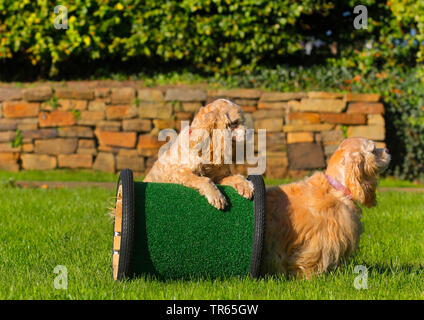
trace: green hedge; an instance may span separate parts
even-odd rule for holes
[[[331,6],[328,1],[307,0],[298,2],[289,0],[276,1],[258,0],[231,1],[227,0],[191,0],[177,1],[165,0],[143,1],[136,0],[132,1],[120,0],[105,1],[81,0],[60,2],[68,9],[68,30],[56,30],[53,25],[56,15],[53,11],[58,1],[0,0],[0,16],[2,35],[0,51],[0,59],[12,59],[23,56],[28,59],[35,65],[43,65],[49,68],[50,75],[57,73],[59,64],[73,59],[93,61],[106,58],[125,60],[135,57],[152,58],[164,61],[182,61],[192,65],[199,70],[214,71],[242,70],[246,63],[251,67],[268,55],[283,55],[293,53],[300,49],[301,36],[295,29],[301,15],[310,15],[315,13],[326,14]]]
[[[137,61],[137,66],[130,66],[131,69],[153,66],[152,62],[162,63],[171,62],[186,65],[197,71],[227,74],[243,71],[252,71],[259,65],[272,65],[284,62],[298,63],[324,61],[347,67],[357,67],[364,72],[378,65],[414,65],[423,58],[424,22],[424,5],[422,1],[408,0],[394,0],[390,1],[368,0],[361,1],[368,9],[368,30],[354,30],[353,25],[355,0],[332,1],[324,0],[281,0],[277,1],[263,0],[178,0],[80,0],[60,2],[68,8],[68,30],[56,30],[53,25],[56,15],[54,9],[58,2],[49,0],[0,0],[0,63],[16,64],[17,72],[29,72],[24,62],[29,62],[36,67],[41,76],[47,77],[59,74],[70,65],[87,64],[104,61],[122,62],[127,61]],[[302,49],[305,43],[313,38],[321,40],[324,45],[316,49],[313,55],[307,57]],[[365,40],[372,41],[372,47],[365,48]],[[103,68],[111,67],[103,63]],[[331,53],[330,44],[334,47]]]

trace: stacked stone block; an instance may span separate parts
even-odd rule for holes
[[[180,130],[182,121],[191,121],[201,106],[219,98],[226,98],[240,105],[245,113],[247,126],[256,129],[266,129],[267,146],[266,157],[267,165],[265,175],[269,177],[291,177],[305,175],[307,171],[324,168],[329,158],[343,139],[347,137],[360,136],[376,140],[379,147],[385,146],[385,136],[384,107],[378,94],[366,94],[318,92],[266,92],[255,89],[238,89],[226,90],[188,87],[172,87],[146,88],[137,83],[121,83],[97,82],[77,83],[35,85],[23,88],[0,86],[0,169],[14,171],[23,170],[44,170],[58,168],[81,168],[115,172],[129,167],[140,175],[145,174],[157,158],[159,149],[165,142],[158,141],[158,131],[168,128]],[[246,165],[233,165],[232,170],[246,174]]]

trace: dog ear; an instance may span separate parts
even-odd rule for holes
[[[371,177],[375,177],[378,173],[378,168],[376,162],[375,156],[370,152],[367,152],[364,156],[364,170],[367,176]]]
[[[368,140],[365,146],[365,150],[368,152],[372,152],[371,153],[375,150],[376,147],[375,142],[371,141],[373,140]]]
[[[377,182],[374,176],[370,176],[366,174],[365,169],[366,163],[366,159],[359,153],[350,154],[346,152],[344,156],[343,156],[345,164],[345,175],[346,187],[349,189],[353,196],[353,199],[368,207],[372,207],[376,205],[376,188]]]
[[[349,154],[346,151],[342,157],[341,163],[343,163],[345,168],[345,180],[346,186],[352,194],[354,199],[362,203],[364,198],[364,194],[363,190],[361,186],[361,181],[360,179],[361,175],[361,171],[359,166],[360,164],[356,156]]]
[[[223,117],[224,117],[224,121],[226,125],[226,127],[227,129],[230,124],[231,124],[231,120],[227,112],[226,112]]]

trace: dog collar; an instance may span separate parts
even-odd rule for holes
[[[326,174],[325,175],[326,179],[327,179],[331,186],[335,188],[337,190],[343,192],[346,197],[350,200],[352,200],[352,194],[349,189],[342,184],[340,182]]]

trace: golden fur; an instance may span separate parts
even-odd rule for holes
[[[390,161],[390,156],[385,149],[376,149],[374,141],[363,138],[350,138],[344,140],[330,159],[329,164],[325,173],[345,186],[352,194],[352,200],[342,191],[337,189],[330,184],[324,173],[316,173],[302,181],[267,189],[266,200],[267,212],[265,242],[262,272],[266,274],[282,274],[289,276],[310,278],[312,275],[326,272],[336,267],[344,260],[351,256],[358,246],[360,235],[362,231],[361,216],[361,209],[355,202],[371,207],[376,205],[376,197],[377,175],[387,167]]]
[[[221,157],[219,163],[213,163],[213,129],[230,129],[233,136],[245,131],[244,122],[244,115],[242,109],[237,105],[225,99],[219,99],[201,108],[195,117],[190,127],[190,135],[188,157],[188,163],[181,162],[181,156],[184,152],[179,141],[183,130],[167,151],[160,156],[144,179],[145,182],[164,182],[180,184],[196,189],[207,198],[208,202],[218,209],[224,209],[227,202],[225,198],[218,189],[215,184],[227,185],[235,188],[239,194],[249,199],[253,196],[253,185],[241,175],[231,175],[230,169],[229,165],[224,163],[224,149],[223,136],[221,139]],[[194,146],[202,146],[210,141],[210,146],[209,153],[205,158],[209,157],[210,163],[206,165],[199,157],[199,151]],[[185,134],[188,134],[187,129]]]

